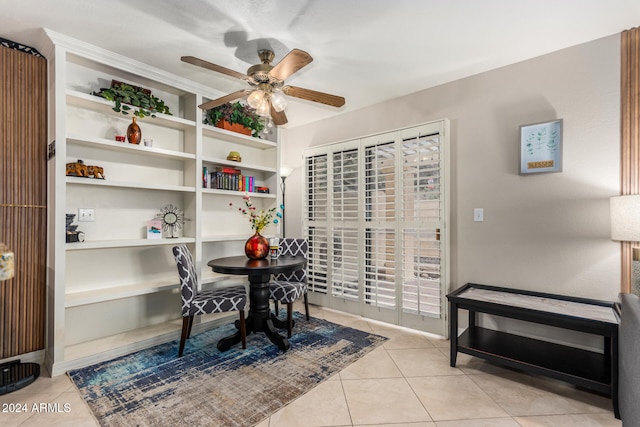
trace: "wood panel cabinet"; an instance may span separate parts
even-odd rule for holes
[[[45,58],[5,47],[0,47],[0,181],[2,185],[2,195],[0,199],[0,241],[5,243],[15,253],[15,277],[7,281],[0,281],[0,359],[44,349],[45,335],[46,222],[46,221],[47,85],[47,62]]]

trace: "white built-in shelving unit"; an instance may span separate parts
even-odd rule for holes
[[[203,285],[243,280],[210,272],[205,263],[215,257],[242,254],[243,243],[252,233],[249,222],[232,207],[242,205],[245,192],[203,188],[203,168],[213,171],[220,167],[232,167],[254,177],[256,185],[269,187],[270,193],[250,193],[256,207],[268,209],[279,205],[279,145],[276,138],[260,139],[231,132],[203,124],[199,104],[223,94],[204,86],[52,31],[44,30],[51,43],[50,61],[50,140],[55,142],[55,155],[49,161],[49,253],[47,363],[54,374],[160,342],[177,338],[181,315],[178,275],[171,251],[174,244],[185,243],[192,250]],[[135,145],[116,141],[115,136],[125,134],[133,116],[114,112],[112,103],[91,93],[109,85],[113,79],[149,89],[170,107],[172,114],[138,119],[143,138],[153,138],[153,146]],[[146,239],[146,224],[170,203],[184,212],[185,223],[176,238]],[[74,222],[86,236],[84,242],[65,243],[65,214],[77,214],[80,208],[95,209],[95,222]],[[65,176],[66,164],[79,160],[104,168],[105,179]],[[222,316],[204,316],[199,326],[218,323]],[[230,151],[241,152],[242,162],[236,162],[225,159]],[[278,227],[271,226],[266,235],[278,235]]]

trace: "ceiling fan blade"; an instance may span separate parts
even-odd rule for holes
[[[275,125],[279,126],[288,123],[288,120],[284,111],[278,112],[274,109],[273,105],[271,105],[270,110],[271,117]]]
[[[211,63],[201,59],[191,56],[184,56],[180,58],[184,62],[201,67],[243,80],[248,81],[249,77],[245,74],[238,72],[216,64]]]
[[[270,71],[270,75],[280,80],[284,80],[313,61],[313,58],[307,52],[297,49],[293,49]]]
[[[204,103],[198,106],[204,110],[208,110],[224,104],[230,102],[240,99],[247,96],[251,92],[248,90],[240,90],[216,99]]]
[[[284,86],[282,90],[284,94],[291,96],[336,107],[342,107],[345,103],[345,98],[338,96],[303,88],[292,86]]]

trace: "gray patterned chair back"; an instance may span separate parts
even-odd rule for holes
[[[193,260],[191,252],[185,244],[180,244],[173,248],[173,252],[177,263],[181,287],[182,311],[182,316],[189,316],[189,311],[194,297],[197,293],[197,286],[198,282],[195,264]]]
[[[308,243],[307,239],[283,238],[280,242],[281,255],[292,256],[302,256],[306,259],[308,256]],[[274,280],[279,281],[298,282],[307,283],[307,273],[305,268],[301,270],[297,270],[289,273],[281,273],[274,275]]]
[[[173,246],[173,251],[180,279],[183,324],[178,353],[178,357],[182,356],[186,340],[190,337],[194,316],[199,315],[236,311],[240,312],[239,327],[243,349],[246,348],[246,330],[244,312],[247,301],[246,289],[244,285],[232,286],[210,289],[198,289],[199,284],[195,266],[191,252],[185,244]]]

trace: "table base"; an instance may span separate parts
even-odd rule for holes
[[[253,332],[264,332],[271,342],[275,344],[278,348],[284,352],[290,348],[290,343],[286,337],[278,333],[276,329],[287,329],[287,324],[286,320],[281,320],[272,313],[265,319],[255,319],[250,315],[245,319],[247,336]],[[239,330],[232,335],[223,338],[218,342],[217,347],[222,352],[229,350],[232,346],[241,342],[241,338],[239,322],[237,319],[234,326]],[[256,324],[260,326],[257,329]]]
[[[249,275],[250,289],[249,295],[250,299],[250,309],[249,314],[245,320],[247,337],[251,333],[264,332],[271,342],[284,352],[290,348],[290,344],[288,339],[277,332],[276,328],[281,329],[287,329],[287,322],[280,319],[271,312],[269,305],[269,285],[270,275]],[[239,321],[235,321],[235,325],[238,330],[232,335],[223,338],[218,342],[217,347],[220,351],[226,351],[232,346],[242,341],[239,326]]]

